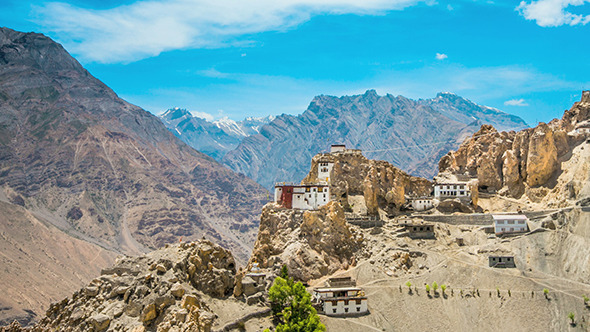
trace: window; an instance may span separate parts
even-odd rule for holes
[[[305,192],[310,192],[310,188],[308,187],[306,187],[305,190]]]
[[[361,305],[361,301],[363,301],[361,299],[357,299],[356,302],[357,305]]]
[[[349,309],[350,308],[346,308],[344,309],[346,314],[347,312],[348,314]]]
[[[463,195],[461,196],[465,195],[465,192],[464,191],[460,191],[460,195]]]
[[[316,192],[317,188],[313,188],[313,190],[312,188],[313,192]]]
[[[333,311],[331,312],[336,313],[336,310],[338,309],[335,308],[331,310]]]
[[[453,189],[457,189],[457,186],[455,185],[454,184]]]
[[[525,224],[525,221],[524,220],[520,220],[519,219],[518,224]]]
[[[514,220],[508,220],[507,223],[510,224],[514,224]]]
[[[464,189],[464,185],[462,185],[461,184],[460,189]]]
[[[360,309],[362,308],[358,307],[356,309],[357,312],[360,312]]]

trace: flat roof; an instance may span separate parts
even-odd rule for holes
[[[316,187],[329,187],[329,185],[327,184],[275,184],[275,188],[278,187],[290,187],[297,188]]]
[[[492,218],[495,220],[527,220],[529,219],[525,216],[527,215],[508,215],[496,214],[492,214]]]
[[[322,287],[320,288],[314,288],[313,290],[317,292],[326,292],[345,291],[362,291],[362,288],[356,287]]]

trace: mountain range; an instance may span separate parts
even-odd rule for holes
[[[259,117],[248,117],[241,121],[235,121],[225,117],[219,120],[209,121],[203,118],[194,116],[187,110],[176,107],[168,110],[159,116],[163,123],[179,138],[197,150],[210,156],[219,161],[224,157],[226,153],[236,148],[244,138],[253,135],[258,134],[262,126],[274,120],[275,116]]]
[[[229,147],[227,130],[220,130],[220,124],[189,116],[186,111],[176,115],[180,110],[170,110],[161,117],[168,127],[192,147],[220,160],[232,170],[247,175],[271,191],[275,182],[288,181],[299,181],[306,175],[312,155],[328,150],[331,144],[345,144],[351,148],[362,149],[369,158],[388,161],[413,175],[431,178],[437,173],[437,161],[447,152],[458,147],[466,138],[478,130],[482,124],[491,124],[500,130],[515,130],[527,127],[526,123],[520,118],[490,107],[478,105],[452,93],[439,93],[435,98],[415,100],[389,94],[380,97],[375,90],[368,90],[365,94],[339,97],[321,95],[314,98],[305,112],[297,116],[284,114],[258,122],[256,130],[247,136],[233,136],[231,143],[236,148],[220,150],[219,146]],[[173,118],[185,119],[174,124]],[[207,143],[213,140],[217,145]]]

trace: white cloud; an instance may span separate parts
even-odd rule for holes
[[[522,99],[511,99],[513,100],[508,100],[504,102],[504,105],[509,106],[517,106],[522,107],[529,106],[529,104],[524,101],[526,100]]]
[[[129,62],[157,55],[168,50],[196,48],[215,48],[242,42],[241,37],[258,32],[285,30],[296,26],[319,14],[343,14],[380,15],[392,10],[400,10],[425,0],[259,0],[255,1],[233,0],[148,0],[104,10],[87,9],[57,2],[49,3],[36,9],[40,23],[58,35],[60,40],[73,52],[85,60],[101,62]]]
[[[590,22],[590,15],[585,15],[575,14],[567,10],[571,6],[580,6],[590,2],[590,0],[537,0],[529,3],[522,1],[516,9],[520,14],[528,20],[535,20],[538,25],[544,27],[554,27],[564,25],[568,25],[572,26],[580,24],[584,25]]]
[[[442,53],[436,53],[436,56],[435,56],[437,60],[443,60],[448,58],[448,56],[446,54]]]
[[[190,111],[190,113],[194,116],[192,117],[196,117],[204,119],[208,121],[213,121],[215,117],[209,113],[196,111]]]

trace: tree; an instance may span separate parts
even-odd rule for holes
[[[281,324],[277,325],[276,332],[321,332],[325,331],[325,327],[320,321],[316,311],[311,304],[311,296],[307,291],[301,282],[294,283],[291,277],[286,279],[278,276],[273,283],[269,291],[269,296],[275,317],[280,318]]]
[[[546,288],[544,288],[543,291],[545,298],[548,299],[549,290]]]
[[[280,277],[284,279],[288,279],[289,278],[288,269],[287,265],[285,264],[281,266]]]
[[[405,285],[407,286],[410,294],[411,294],[411,287],[412,285],[410,281],[407,281]]]
[[[586,295],[581,296],[583,297],[583,300],[585,305],[588,305],[588,303],[590,300]]]
[[[445,293],[447,286],[444,284],[443,283],[440,287],[443,295],[444,297]]]
[[[425,285],[426,292],[430,295],[430,285],[428,284]]]
[[[571,311],[568,315],[568,317],[571,321],[572,326],[575,322],[575,314],[572,312]]]
[[[433,287],[433,292],[436,293],[438,288],[438,286],[437,282],[433,282],[432,289]]]

